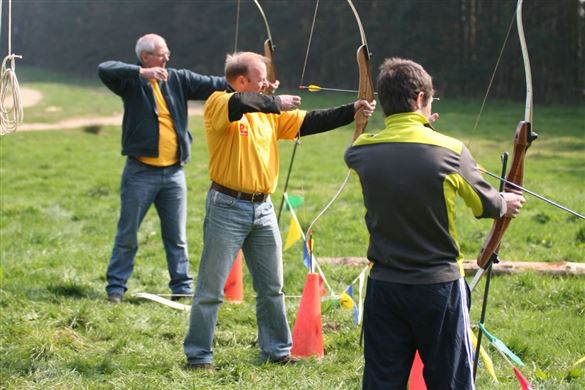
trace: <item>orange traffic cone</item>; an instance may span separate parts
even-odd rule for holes
[[[319,274],[308,272],[305,285],[301,299],[293,331],[291,356],[296,357],[308,357],[315,356],[318,358],[324,358],[320,299],[319,282]]]
[[[409,381],[408,390],[427,390],[426,384],[423,375],[423,371],[424,365],[420,357],[418,350],[417,350],[413,364],[411,369]]]
[[[242,251],[240,250],[237,255],[229,275],[226,281],[224,288],[224,297],[226,301],[231,303],[238,304],[242,303],[244,299],[243,276],[243,272]]]

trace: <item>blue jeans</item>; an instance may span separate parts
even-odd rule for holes
[[[273,206],[270,201],[255,203],[238,199],[210,189],[207,196],[204,226],[204,246],[198,273],[196,290],[192,305],[189,328],[184,343],[184,351],[190,363],[212,363],[212,343],[219,306],[223,301],[223,289],[238,250],[242,248],[245,260],[253,280],[253,287],[256,293],[256,312],[258,328],[258,340],[261,351],[260,358],[264,360],[274,360],[288,355],[292,345],[290,330],[287,321],[283,294],[282,243]]]
[[[170,278],[169,287],[174,294],[192,294],[192,278],[188,273],[189,262],[188,258],[186,234],[187,192],[184,172],[180,165],[176,165],[162,168],[149,166],[132,158],[128,158],[121,179],[121,208],[117,231],[111,258],[107,270],[107,285],[106,290],[108,294],[116,293],[122,295],[127,289],[127,282],[133,270],[135,256],[138,249],[138,230],[141,223],[150,206],[154,203],[161,223],[161,233],[165,249]]]

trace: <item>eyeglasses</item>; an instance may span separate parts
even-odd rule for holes
[[[160,58],[166,57],[170,58],[171,56],[171,52],[169,51],[161,53],[148,53],[149,55],[154,56]]]

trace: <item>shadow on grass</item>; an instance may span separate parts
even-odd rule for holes
[[[91,287],[87,285],[79,284],[73,281],[67,281],[65,282],[50,284],[47,286],[47,290],[51,293],[57,296],[65,297],[75,299],[93,299],[101,297],[101,294],[96,291]]]

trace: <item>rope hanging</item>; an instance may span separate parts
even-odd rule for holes
[[[15,132],[23,120],[23,110],[21,102],[21,95],[19,86],[15,71],[15,59],[23,57],[11,53],[11,8],[12,0],[8,1],[8,54],[2,62],[0,74],[0,135],[8,134]],[[0,10],[2,5],[0,0]]]

